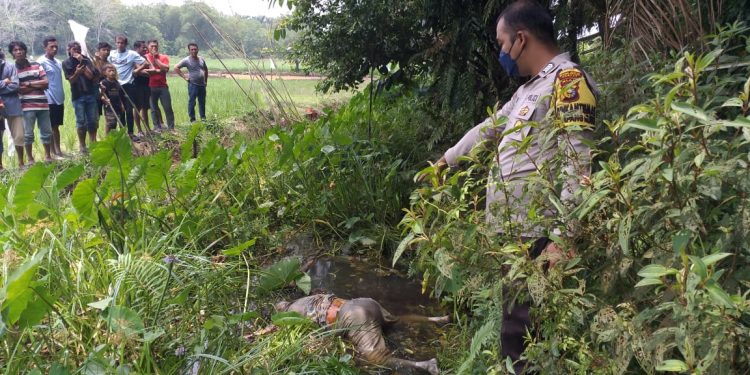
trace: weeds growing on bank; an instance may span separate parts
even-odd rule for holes
[[[160,152],[135,158],[128,138],[119,131],[92,147],[90,159],[47,166],[38,164],[21,174],[4,175],[0,190],[0,241],[3,245],[0,298],[0,365],[5,373],[135,372],[140,373],[358,373],[346,343],[295,314],[273,314],[268,303],[288,294],[290,281],[307,293],[310,281],[293,258],[279,261],[285,233],[297,229],[350,244],[369,255],[411,259],[413,273],[454,309],[455,325],[446,331],[451,340],[439,357],[444,369],[461,373],[506,373],[510,367],[500,356],[498,337],[504,304],[512,299],[532,301],[538,328],[530,337],[530,365],[543,373],[651,373],[668,370],[701,373],[741,372],[748,368],[748,215],[750,122],[747,118],[750,87],[746,71],[722,73],[706,69],[728,58],[729,53],[721,50],[703,55],[682,54],[672,70],[650,78],[654,94],[629,110],[626,116],[605,122],[607,138],[598,138],[596,173],[579,193],[578,205],[564,206],[555,196],[568,176],[543,172],[528,180],[532,214],[554,205],[561,215],[550,219],[538,214],[528,220],[551,228],[576,223],[576,238],[554,238],[577,251],[577,257],[548,272],[527,256],[527,247],[511,235],[498,236],[483,224],[483,198],[490,155],[479,148],[465,161],[467,169],[447,176],[430,175],[431,185],[414,188],[413,175],[465,119],[431,111],[416,91],[382,92],[374,100],[372,113],[366,94],[357,94],[345,107],[325,111],[320,120],[273,127],[252,140],[236,135],[222,118],[194,125],[182,135],[160,137]],[[554,128],[539,141],[550,142],[572,129]],[[543,171],[548,172],[568,161],[562,154]],[[274,333],[261,330],[272,322],[281,328]]]
[[[510,303],[530,302],[535,329],[529,333],[526,355],[530,369],[544,373],[608,374],[673,372],[699,374],[746,373],[750,367],[749,353],[750,271],[750,200],[750,80],[746,67],[720,72],[715,67],[737,58],[724,48],[729,34],[716,36],[715,50],[705,54],[682,53],[668,70],[646,78],[654,94],[613,120],[605,122],[604,135],[592,142],[596,163],[590,181],[583,181],[574,205],[563,204],[559,194],[569,177],[561,171],[573,161],[563,152],[523,181],[530,213],[525,222],[529,227],[541,226],[563,249],[575,251],[575,257],[547,271],[543,258],[530,260],[528,243],[520,242],[516,220],[500,220],[503,232],[499,234],[484,222],[483,197],[492,156],[479,146],[465,161],[466,169],[438,176],[432,167],[424,171],[432,185],[416,189],[402,224],[405,234],[393,260],[413,252],[413,266],[425,283],[434,287],[435,293],[470,312],[472,317],[460,323],[474,334],[458,368],[459,373],[512,373],[512,364],[500,357],[499,331],[503,320],[502,309]],[[519,141],[514,147],[522,148],[534,141],[546,146],[580,129],[553,127]],[[553,207],[559,213],[552,218],[540,214]],[[565,237],[554,236],[554,228],[569,234]],[[513,182],[498,182],[499,189]],[[733,26],[742,35],[746,28]],[[504,126],[502,117],[494,126]]]

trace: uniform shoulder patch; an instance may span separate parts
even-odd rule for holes
[[[567,68],[559,71],[554,84],[554,106],[555,110],[565,126],[573,125],[590,126],[594,124],[594,119],[596,103],[596,99],[592,91],[587,82],[583,72],[577,68]]]

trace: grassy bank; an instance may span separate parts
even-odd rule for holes
[[[264,109],[268,109],[268,100],[265,96],[262,83],[256,79],[238,79],[239,85],[229,78],[221,78],[215,77],[210,79],[207,91],[207,98],[206,109],[208,118],[215,121],[221,121],[231,118],[240,117],[254,111],[253,103],[257,103]],[[272,85],[277,91],[290,99],[301,111],[311,106],[319,109],[330,103],[341,103],[352,95],[344,93],[329,95],[323,95],[316,92],[315,87],[317,80],[288,80],[272,79]],[[189,124],[189,119],[187,111],[187,84],[177,76],[169,76],[168,80],[176,125],[183,128]],[[78,143],[75,128],[75,115],[70,95],[69,86],[65,85],[66,94],[65,115],[64,124],[61,128],[61,145],[65,153],[78,153]],[[42,160],[43,149],[38,137],[38,129],[34,150],[37,160]],[[3,155],[4,166],[12,168],[16,165],[15,157],[8,156],[7,150]],[[104,118],[100,117],[99,133],[103,136]],[[4,141],[7,149],[9,134],[6,130]]]

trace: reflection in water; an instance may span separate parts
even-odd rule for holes
[[[349,257],[337,257],[318,260],[308,271],[312,281],[313,290],[318,289],[347,299],[365,297],[373,298],[394,315],[415,314],[433,316],[446,315],[435,299],[430,299],[428,295],[421,292],[421,286],[417,283],[396,274],[392,270],[380,268],[375,264]],[[417,360],[425,360],[435,356],[435,348],[439,346],[440,328],[430,323],[418,323],[416,324],[398,324],[386,332],[389,346],[397,350],[396,356]],[[408,372],[398,372],[403,375]]]

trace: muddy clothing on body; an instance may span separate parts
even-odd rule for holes
[[[562,202],[569,201],[580,177],[590,173],[590,151],[584,140],[589,137],[594,122],[596,102],[596,86],[591,77],[570,60],[569,54],[563,53],[553,58],[541,71],[518,89],[507,103],[495,115],[496,120],[502,117],[508,118],[504,125],[493,127],[493,119],[489,118],[472,129],[454,146],[445,153],[444,157],[449,166],[455,166],[460,156],[467,155],[475,145],[484,140],[498,140],[497,153],[487,187],[486,218],[499,232],[503,231],[501,222],[519,229],[513,235],[534,238],[544,235],[542,228],[524,226],[528,213],[528,203],[524,193],[525,177],[534,173],[553,157],[559,149],[564,149],[569,161],[563,172],[570,178],[560,195]],[[519,146],[525,137],[536,134],[552,125],[550,118],[559,120],[564,127],[581,127],[583,131],[560,131],[555,147],[544,146],[542,141],[534,137],[527,149]],[[554,116],[548,118],[550,111]]]
[[[382,363],[391,355],[387,348],[383,334],[382,327],[396,323],[399,319],[387,311],[375,300],[368,298],[358,298],[345,301],[341,306],[332,325],[328,324],[326,317],[328,311],[336,297],[331,294],[320,294],[302,298],[293,302],[288,306],[287,311],[295,311],[311,319],[319,325],[340,331],[352,342],[360,355],[370,363]]]

